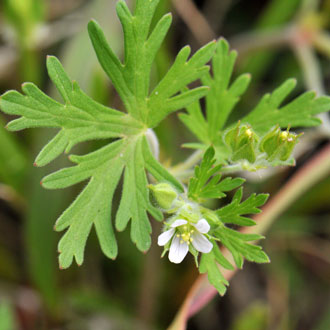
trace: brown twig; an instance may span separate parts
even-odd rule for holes
[[[189,28],[196,39],[199,43],[203,45],[208,42],[216,38],[216,35],[205,18],[191,0],[172,0],[173,5],[180,16]]]
[[[237,50],[239,56],[242,57],[248,53],[268,49],[272,49],[280,47],[287,47],[290,43],[292,39],[292,34],[293,30],[291,26],[286,26],[284,27],[276,28],[267,30],[259,31],[255,31],[243,33],[231,38],[229,41],[230,44],[233,49]]]

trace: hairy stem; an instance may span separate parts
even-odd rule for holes
[[[170,172],[177,178],[182,180],[193,175],[193,167],[198,164],[201,159],[203,154],[203,150],[197,150],[188,158],[183,162],[169,169]]]
[[[330,171],[330,144],[328,144],[312,159],[293,175],[293,176],[267,204],[262,213],[254,217],[257,223],[255,227],[248,227],[243,229],[242,232],[247,233],[253,232],[257,234],[261,234],[265,233],[277,218],[296,200],[309,189],[323,178],[329,175]],[[202,309],[217,293],[214,287],[209,284],[206,275],[200,275],[195,282],[188,293],[179,311],[173,321],[167,330],[182,330],[186,329],[186,324],[189,318]],[[223,271],[224,276],[228,280],[234,275],[237,269],[230,271]],[[226,258],[229,254],[226,249],[221,249]]]

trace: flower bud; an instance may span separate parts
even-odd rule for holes
[[[177,199],[178,195],[177,193],[171,185],[167,183],[158,183],[160,184],[153,185],[149,185],[149,187],[158,205],[162,208],[166,210],[172,208],[173,206],[173,202]]]
[[[276,127],[262,138],[260,145],[260,151],[267,153],[267,160],[272,161],[277,159],[281,161],[287,161],[291,155],[300,135],[297,135],[288,131],[283,131],[278,127]]]
[[[242,125],[241,126],[239,122],[238,125],[227,132],[225,136],[225,141],[227,145],[231,148],[232,152],[232,161],[245,160],[249,161],[250,163],[254,163],[256,159],[256,154],[255,150],[258,142],[258,137],[253,131],[251,127],[247,125]]]

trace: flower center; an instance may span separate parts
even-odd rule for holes
[[[189,245],[193,240],[193,238],[191,237],[195,230],[194,230],[192,226],[188,225],[183,225],[185,226],[180,226],[178,229],[177,237],[181,237],[180,243],[183,244],[184,242],[188,244]]]

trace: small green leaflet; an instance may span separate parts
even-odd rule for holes
[[[206,97],[206,118],[204,118],[199,102],[195,102],[187,107],[188,114],[179,114],[180,118],[187,127],[198,137],[200,141],[206,144],[216,143],[219,138],[219,131],[224,129],[228,117],[234,107],[240,99],[241,95],[246,91],[250,81],[250,75],[246,74],[240,76],[230,85],[230,81],[237,55],[236,51],[229,51],[229,45],[224,39],[220,39],[217,44],[216,52],[212,59],[213,78],[209,72],[203,76],[203,84],[209,86],[210,90]]]
[[[221,241],[224,246],[226,246],[233,256],[235,263],[238,268],[242,268],[243,264],[244,258],[252,262],[261,263],[265,263],[269,262],[269,258],[262,250],[261,246],[252,245],[247,242],[252,241],[258,240],[263,238],[262,236],[255,234],[244,234],[234,230],[228,228],[224,226],[224,227],[217,230],[215,234],[217,238]]]
[[[188,197],[196,201],[201,201],[207,198],[221,198],[226,196],[225,192],[230,191],[238,187],[243,184],[245,180],[240,178],[234,178],[228,177],[221,181],[221,165],[214,165],[216,161],[214,157],[215,153],[213,147],[210,147],[205,153],[200,165],[195,167],[195,176],[190,179],[188,190]]]
[[[230,224],[244,226],[252,226],[256,223],[251,219],[244,216],[255,214],[261,212],[260,207],[265,204],[268,198],[268,194],[253,194],[242,202],[243,188],[241,187],[235,193],[231,203],[215,211],[205,208],[201,208],[202,216],[207,220],[211,227],[208,233],[208,238],[213,244],[213,249],[208,253],[203,253],[201,257],[199,269],[200,273],[207,273],[210,283],[218,290],[221,295],[225,294],[226,288],[229,284],[221,272],[218,265],[230,270],[234,269],[228,260],[222,254],[217,244],[219,242],[225,246],[231,253],[235,263],[238,268],[242,268],[244,258],[250,261],[261,263],[269,262],[269,258],[262,250],[260,246],[249,244],[248,242],[262,239],[262,236],[255,234],[245,234],[227,227],[226,224]],[[193,200],[202,203],[204,198],[221,198],[226,196],[224,192],[232,191],[241,185],[245,181],[240,178],[231,179],[227,178],[221,181],[221,165],[215,165],[215,153],[212,146],[204,154],[201,164],[195,168],[195,176],[190,180],[188,190],[188,197]]]
[[[242,216],[247,215],[257,214],[261,212],[260,207],[265,204],[268,198],[269,194],[253,194],[244,201],[242,203],[243,188],[241,187],[235,194],[231,203],[219,209],[215,212],[222,224],[216,229],[214,235],[222,244],[226,246],[233,256],[237,267],[242,268],[243,264],[243,257],[250,261],[261,263],[269,261],[267,256],[261,249],[261,247],[249,244],[248,245],[247,241],[261,240],[262,236],[253,234],[244,234],[225,226],[225,224],[231,224],[243,226],[252,226],[256,224],[252,219]]]
[[[265,237],[255,234],[244,234],[223,226],[214,232],[214,234],[221,243],[229,250],[233,257],[236,267],[242,268],[244,260],[243,257],[252,262],[261,263],[266,263],[270,262],[269,258],[260,246],[254,245],[247,242],[263,239]],[[224,295],[226,291],[226,288],[229,284],[221,272],[219,266],[232,271],[234,268],[228,260],[223,255],[215,240],[213,243],[214,246],[211,252],[207,254],[202,254],[199,271],[202,273],[207,273],[209,282],[217,289],[220,295]]]
[[[159,0],[137,0],[134,15],[130,12],[125,2],[120,0],[117,4],[117,12],[123,27],[125,43],[125,57],[123,62],[116,56],[108,44],[100,27],[95,21],[91,21],[88,26],[89,34],[100,63],[115,87],[128,113],[106,107],[96,102],[89,97],[68,77],[59,61],[54,57],[48,57],[47,62],[48,73],[63,98],[64,104],[51,99],[31,83],[24,84],[22,88],[24,95],[12,90],[6,93],[0,98],[0,107],[5,113],[22,116],[8,124],[8,129],[14,131],[36,127],[51,127],[59,129],[58,133],[41,151],[36,159],[36,166],[44,166],[64,152],[69,152],[73,146],[81,142],[98,139],[114,139],[108,145],[87,155],[69,157],[75,166],[62,169],[44,178],[41,182],[45,188],[54,189],[64,188],[89,179],[87,185],[72,204],[58,219],[55,227],[58,231],[67,229],[59,244],[60,260],[60,268],[68,268],[74,257],[79,265],[83,262],[84,250],[91,227],[95,226],[102,250],[109,258],[115,258],[117,254],[117,245],[110,217],[114,192],[123,174],[124,180],[121,199],[115,222],[117,230],[124,230],[131,220],[131,239],[141,251],[146,251],[151,245],[150,237],[151,229],[148,217],[148,212],[157,220],[162,220],[162,214],[150,203],[146,172],[150,173],[156,180],[170,182],[178,191],[182,192],[182,185],[162,167],[152,154],[146,136],[149,128],[153,128],[169,114],[184,107],[206,95],[208,88],[204,86],[184,91],[185,86],[202,77],[210,69],[205,64],[210,60],[216,47],[216,43],[212,42],[199,50],[189,59],[190,47],[185,47],[180,51],[169,71],[150,93],[150,74],[154,59],[166,35],[171,23],[171,14],[165,15],[156,25],[154,29],[150,31],[151,22]]]
[[[278,124],[281,128],[294,127],[309,127],[321,124],[321,120],[315,116],[319,114],[330,110],[330,97],[326,96],[316,97],[316,93],[313,91],[306,92],[284,106],[280,106],[285,99],[292,91],[296,85],[296,82],[293,78],[286,81],[272,93],[264,96],[259,103],[247,116],[242,119],[242,123],[249,123],[258,134],[263,134]]]
[[[233,198],[231,203],[217,210],[216,213],[222,222],[226,224],[227,223],[233,224],[241,226],[252,226],[256,224],[252,219],[241,216],[248,214],[255,214],[260,213],[259,207],[265,204],[268,198],[269,194],[253,194],[247,199],[241,203],[243,193],[243,189],[241,187],[235,194]]]
[[[230,81],[236,57],[236,51],[229,51],[228,43],[222,38],[217,44],[216,53],[212,61],[213,77],[208,73],[203,78],[203,83],[211,88],[206,97],[206,119],[203,115],[199,102],[193,103],[187,107],[187,113],[179,115],[184,124],[191,130],[202,144],[202,145],[191,144],[191,147],[205,148],[211,144],[215,145],[216,150],[220,150],[224,153],[229,152],[223,149],[222,134],[228,128],[227,119],[237,103],[246,90],[250,80],[250,76],[246,74],[241,75],[230,85]],[[271,94],[266,94],[254,109],[243,118],[241,119],[241,123],[250,125],[255,132],[262,135],[277,125],[284,129],[288,127],[307,127],[319,125],[321,122],[316,115],[330,110],[330,97],[326,96],[316,97],[315,92],[306,92],[285,105],[281,106],[286,97],[291,93],[296,84],[295,79],[290,79],[285,82]]]
[[[210,253],[202,255],[199,269],[201,273],[207,273],[209,281],[218,291],[222,295],[226,293],[226,288],[229,284],[222,274],[217,264],[226,269],[232,270],[233,266],[229,262],[222,254],[216,242],[219,241],[229,250],[233,257],[236,267],[241,268],[243,267],[244,258],[252,262],[261,263],[265,263],[269,262],[269,258],[260,246],[254,245],[247,242],[255,241],[265,238],[257,234],[245,234],[230,228],[226,227],[225,223],[235,224],[245,226],[251,226],[256,224],[253,220],[241,215],[256,214],[260,212],[259,207],[263,205],[267,200],[268,196],[267,194],[252,195],[241,203],[242,195],[242,187],[235,194],[231,203],[219,209],[215,213],[218,218],[217,227],[211,232],[214,239],[213,243],[214,247]]]

